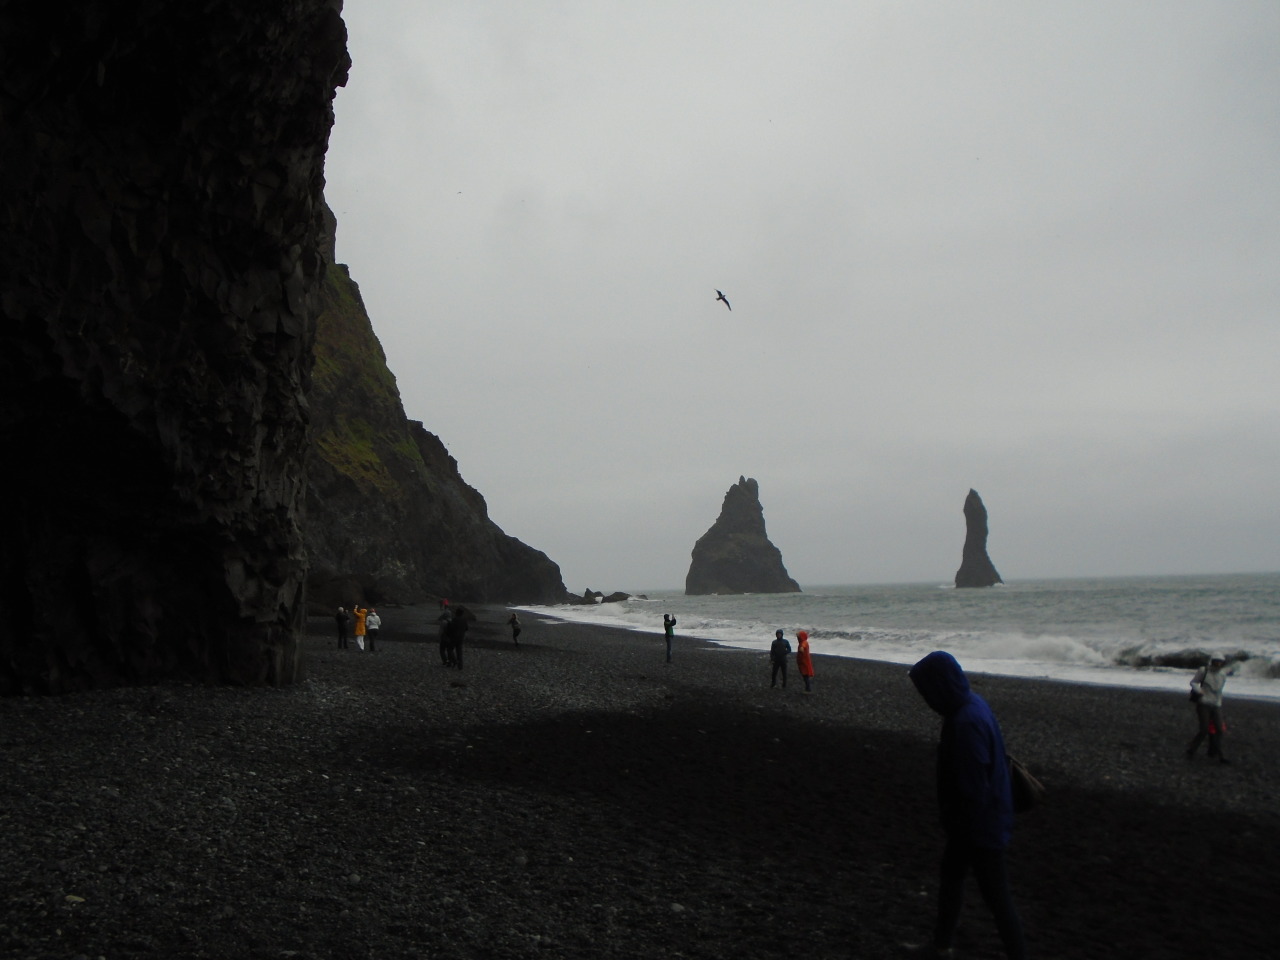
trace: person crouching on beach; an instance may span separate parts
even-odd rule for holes
[[[1199,730],[1185,751],[1187,759],[1192,759],[1206,736],[1209,742],[1208,757],[1224,764],[1229,763],[1222,751],[1222,739],[1226,730],[1222,715],[1223,691],[1227,675],[1224,670],[1227,661],[1222,653],[1213,653],[1207,665],[1198,669],[1191,682],[1191,698],[1195,705]]]
[[[909,954],[937,957],[951,956],[951,944],[959,919],[966,873],[974,871],[982,897],[993,914],[1008,959],[1026,960],[1023,928],[1010,892],[1004,852],[1012,837],[1013,807],[1009,765],[1000,726],[986,701],[971,690],[966,674],[951,654],[937,650],[915,664],[908,675],[926,704],[943,718],[937,753],[937,794],[946,843],[941,861],[937,919],[932,944],[906,945]]]
[[[771,645],[770,656],[772,666],[771,677],[771,688],[777,687],[778,676],[781,671],[782,686],[785,690],[787,683],[787,668],[791,653],[791,648],[789,643],[785,638],[783,629],[778,629],[775,633],[775,638]]]
[[[672,663],[672,647],[674,635],[674,628],[677,622],[676,618],[672,615],[668,614],[664,614],[664,629],[666,649],[666,663]]]
[[[812,683],[814,676],[814,671],[808,639],[810,634],[802,630],[796,633],[798,643],[796,653],[797,668],[803,680],[806,694],[812,693]]]

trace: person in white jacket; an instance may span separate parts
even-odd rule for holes
[[[381,625],[381,619],[376,610],[371,608],[366,619],[366,623],[368,646],[369,652],[376,652],[375,645]]]
[[[1186,749],[1187,759],[1193,758],[1200,745],[1207,737],[1209,742],[1208,757],[1224,764],[1229,762],[1222,751],[1222,740],[1225,733],[1225,726],[1222,716],[1223,690],[1227,676],[1225,671],[1226,659],[1222,653],[1213,653],[1206,666],[1199,668],[1191,681],[1191,698],[1195,705],[1199,730]]]

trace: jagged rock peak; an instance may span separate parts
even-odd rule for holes
[[[686,595],[800,592],[800,586],[787,574],[780,551],[768,540],[757,480],[742,476],[726,493],[718,519],[693,547],[691,564],[686,579]]]
[[[955,576],[956,588],[987,587],[1003,582],[987,553],[988,526],[987,511],[980,496],[974,489],[970,489],[963,508],[967,529],[961,565]]]

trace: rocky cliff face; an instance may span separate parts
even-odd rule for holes
[[[963,508],[966,521],[966,537],[963,549],[962,563],[954,578],[956,588],[987,587],[1003,582],[987,553],[988,525],[986,509],[977,491],[970,489]]]
[[[542,553],[505,534],[489,519],[484,498],[461,478],[456,461],[421,422],[406,420],[397,387],[357,289],[344,265],[332,265],[326,276],[318,319],[311,405],[313,439],[308,467],[306,540],[311,566],[309,597],[313,610],[355,600],[416,602],[436,596],[483,602],[552,603],[569,601],[558,566]]]
[[[725,495],[720,515],[712,527],[695,543],[685,589],[686,595],[800,592],[800,586],[787,574],[779,549],[768,540],[757,480],[742,477]]]
[[[223,0],[199,5],[148,0],[119,5],[67,0],[56,4],[5,4],[0,11],[0,427],[16,501],[0,550],[0,692],[42,692],[176,676],[226,682],[288,682],[297,676],[305,559],[301,527],[312,326],[326,270],[321,254],[323,159],[332,120],[331,98],[349,68],[339,4],[320,0]]]

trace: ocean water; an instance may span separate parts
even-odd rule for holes
[[[798,594],[687,597],[676,591],[650,591],[645,599],[591,606],[527,607],[530,611],[567,620],[625,628],[660,635],[664,612],[678,617],[677,636],[693,636],[731,647],[765,651],[780,627],[794,644],[795,630],[808,629],[813,653],[909,664],[936,648],[951,651],[967,671],[1134,687],[1186,691],[1193,670],[1209,652],[1222,651],[1231,659],[1227,695],[1280,700],[1280,574],[1016,581],[986,589],[958,589],[938,583],[815,587]]]

